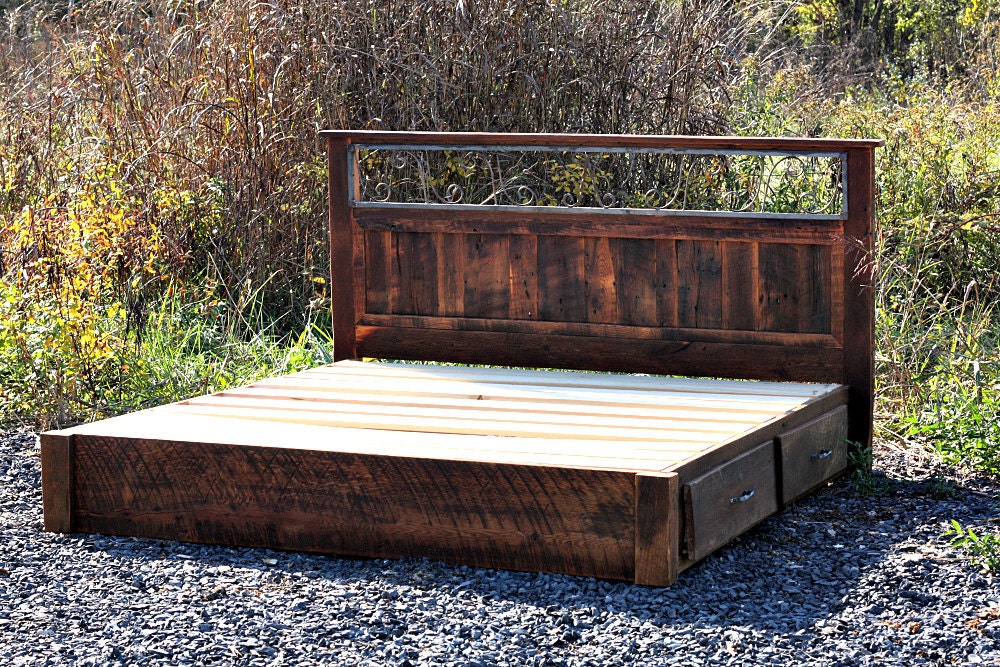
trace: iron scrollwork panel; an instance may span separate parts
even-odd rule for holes
[[[425,147],[359,144],[354,150],[359,195],[354,206],[420,205],[470,207],[496,206],[517,207],[549,207],[595,211],[649,211],[845,217],[844,155],[837,153],[754,151],[740,152],[656,149],[500,147]]]

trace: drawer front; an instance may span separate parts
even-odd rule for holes
[[[687,557],[693,561],[698,560],[778,510],[774,453],[774,443],[769,440],[725,464],[714,469],[685,485]]]
[[[791,502],[843,471],[847,465],[847,406],[841,406],[805,424],[778,436],[780,457],[781,500],[784,505]]]

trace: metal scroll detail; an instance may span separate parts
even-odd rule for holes
[[[620,210],[812,215],[840,216],[845,212],[844,157],[837,153],[794,153],[763,151],[740,153],[634,149],[544,148],[360,146],[355,147],[357,190],[356,206],[403,206],[422,205],[460,207],[554,207],[595,211]]]

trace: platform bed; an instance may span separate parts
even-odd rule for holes
[[[545,135],[480,135],[329,132],[335,364],[41,436],[46,530],[91,532],[368,557],[424,557],[477,566],[567,573],[667,586],[682,569],[846,469],[850,447],[869,447],[871,423],[871,296],[862,257],[871,240],[871,154],[877,142],[855,141]],[[752,213],[551,207],[372,200],[365,170],[395,150],[427,155],[447,150],[686,155],[830,156],[839,162],[841,205],[834,213]],[[363,357],[613,371],[609,373],[355,361]],[[751,379],[696,379],[675,374]]]

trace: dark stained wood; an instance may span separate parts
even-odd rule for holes
[[[777,137],[757,137],[665,135],[634,135],[511,133],[374,131],[356,130],[323,130],[318,134],[331,138],[349,139],[356,143],[375,143],[425,145],[553,146],[558,147],[588,146],[603,147],[670,148],[748,150],[830,151],[871,149],[884,145],[883,140]]]
[[[505,236],[470,234],[465,237],[466,249],[465,263],[464,310],[467,317],[492,318],[509,318],[511,297],[510,286],[509,238]]]
[[[391,241],[389,232],[366,232],[366,281],[365,285],[366,299],[365,313],[386,314],[391,313],[390,298],[392,275]]]
[[[761,243],[759,247],[759,308],[758,317],[761,330],[787,332],[796,331],[799,320],[800,278],[800,255],[797,246],[774,243]]]
[[[781,504],[787,504],[806,494],[847,468],[847,448],[848,406],[840,407],[794,429],[780,434],[777,439],[779,461]]]
[[[690,500],[686,539],[688,559],[697,561],[778,510],[773,442],[769,441],[688,483],[686,495]]]
[[[694,241],[678,240],[676,244],[677,270],[677,296],[678,326],[685,327],[715,329],[722,327],[722,290],[721,249],[719,243],[714,241]]]
[[[721,247],[719,241],[695,241],[695,269],[697,273],[698,292],[696,307],[696,326],[700,328],[715,329],[722,327],[722,260]]]
[[[831,333],[831,283],[832,249],[830,245],[799,245],[800,265],[799,289],[800,293],[799,304],[800,308],[799,319],[796,327],[797,331],[811,333]]]
[[[616,282],[616,274],[609,239],[602,237],[586,237],[584,241],[585,263],[585,291],[588,321],[598,323],[619,323],[618,300]]]
[[[615,278],[618,319],[622,324],[651,327],[658,325],[657,308],[657,280],[656,241],[649,239],[613,238],[609,240]]]
[[[335,360],[356,358],[354,328],[362,312],[356,312],[357,294],[364,294],[363,284],[356,284],[356,264],[359,260],[356,250],[355,232],[348,188],[349,144],[345,138],[329,136],[328,141],[328,175],[330,240],[332,322],[335,340],[333,356]]]
[[[393,299],[393,312],[402,314],[425,315],[434,315],[438,313],[438,284],[437,269],[438,261],[435,234],[393,234],[394,246],[394,264],[399,297]]]
[[[636,584],[654,586],[668,586],[674,583],[678,574],[681,523],[679,479],[677,473],[664,473],[659,475],[649,474],[637,474],[635,480],[635,523],[636,527],[635,550],[636,560],[634,578]]]
[[[757,287],[758,283],[758,265],[757,244],[742,242],[727,242],[722,245],[722,328],[729,330],[755,331],[758,327],[757,317],[758,305]]]
[[[533,235],[518,234],[510,236],[510,318],[517,320],[531,320],[538,319],[538,260],[537,237]]]
[[[466,236],[459,234],[435,234],[437,291],[437,313],[444,316],[463,316],[465,312],[465,274],[466,250],[465,246]]]
[[[851,387],[848,438],[855,443],[859,451],[867,452],[871,449],[874,399],[874,306],[872,240],[872,226],[874,211],[874,150],[848,150],[847,164],[848,184],[848,217],[845,223],[845,244],[849,250],[844,265],[844,331],[845,361],[843,381]],[[858,459],[871,461],[869,456]]]
[[[722,368],[726,377],[800,381],[816,381],[823,377],[837,377],[843,367],[843,351],[837,348],[784,346],[772,345],[651,340],[603,339],[551,334],[534,334],[365,326],[358,328],[358,351],[365,357],[440,361],[473,364],[485,364],[623,372],[641,372],[708,377],[718,376]]]
[[[45,531],[63,533],[72,532],[75,528],[72,520],[74,475],[74,436],[56,432],[40,433],[42,480],[43,519]]]
[[[679,298],[677,241],[664,239],[655,241],[656,265],[656,287],[657,317],[660,327],[679,327]]]
[[[85,436],[76,436],[79,477],[89,482],[78,487],[79,502],[73,513],[81,531],[383,558],[424,557],[484,567],[549,571],[626,580],[634,579],[635,483],[631,473],[350,454],[307,450]]]
[[[437,329],[451,331],[478,331],[549,335],[584,336],[621,339],[624,346],[632,339],[670,341],[776,345],[807,348],[814,347],[841,347],[840,342],[831,335],[757,331],[740,331],[717,329],[646,327],[623,325],[572,322],[532,321],[501,319],[370,314],[362,317],[360,324],[364,326],[394,327],[401,329],[399,335],[405,338],[408,333],[404,329]]]
[[[588,214],[571,208],[553,207],[522,210],[495,210],[487,206],[480,210],[459,209],[455,210],[429,209],[414,205],[400,208],[371,208],[361,207],[354,209],[354,217],[358,225],[364,230],[414,233],[519,234],[553,236],[593,236],[615,238],[654,239],[771,241],[777,239],[789,244],[829,242],[832,236],[843,233],[843,221],[837,218],[801,220],[791,217],[771,219],[737,214],[729,216],[700,216],[690,213],[634,213],[623,212]]]
[[[540,319],[559,322],[587,322],[584,238],[541,236],[537,239],[538,271],[538,294]]]

